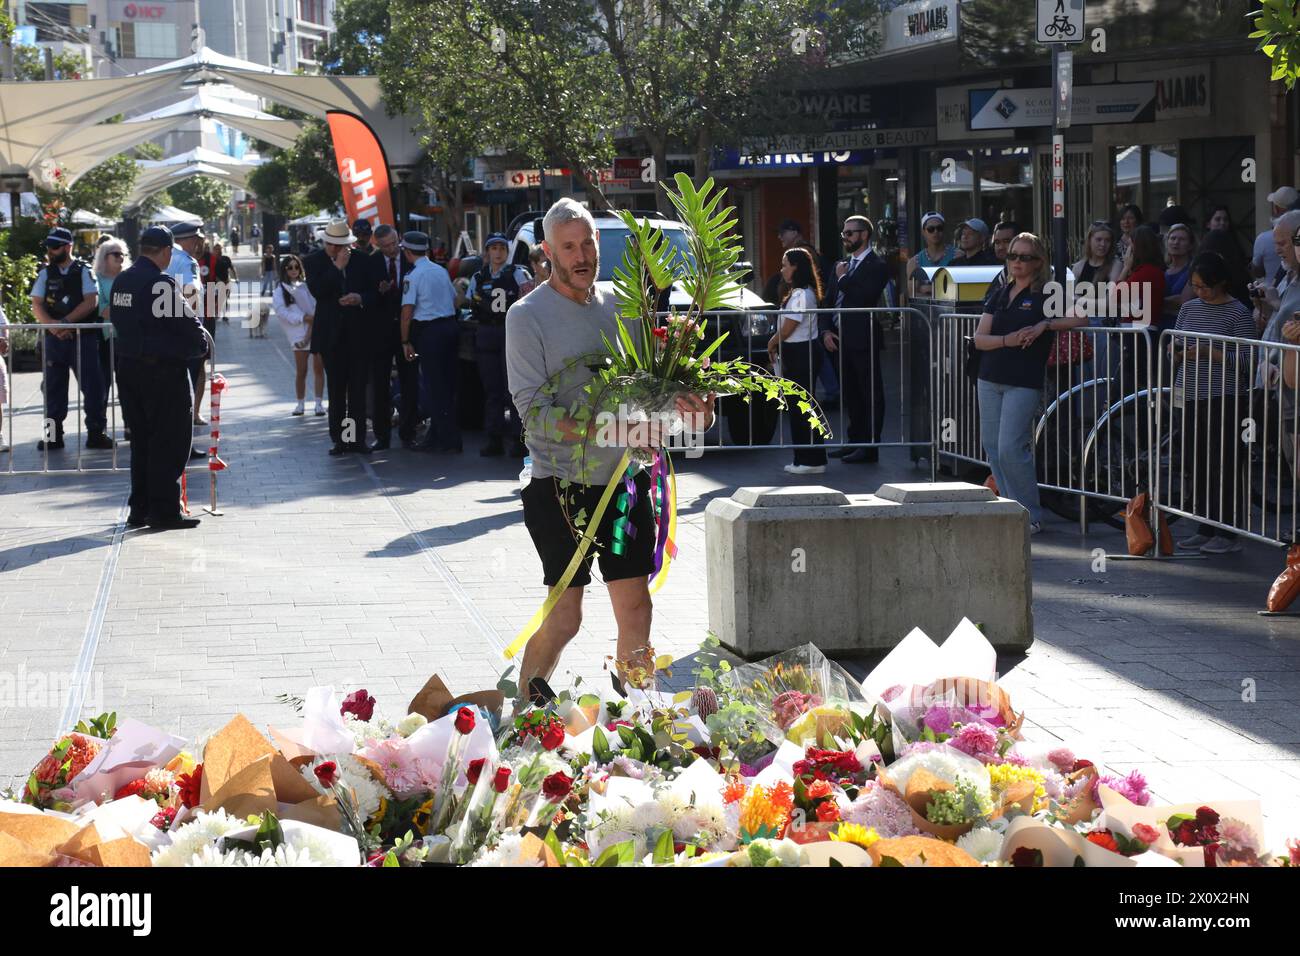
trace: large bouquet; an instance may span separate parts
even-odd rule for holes
[[[596,412],[620,410],[625,421],[649,423],[653,443],[666,443],[687,427],[676,405],[682,395],[734,395],[749,403],[755,395],[786,409],[791,401],[817,432],[827,436],[830,430],[814,399],[803,387],[744,360],[713,361],[712,357],[728,336],[725,332],[700,351],[709,314],[730,308],[742,293],[734,269],[743,248],[735,232],[734,206],[720,207],[726,189],[716,189],[711,178],[698,191],[688,176],[679,172],[675,179],[677,190],[664,189],[686,228],[687,248],[683,253],[659,228],[625,210],[616,213],[631,233],[619,266],[614,269],[614,288],[618,303],[619,343],[604,338],[607,352],[588,390]],[[673,286],[679,286],[691,299],[685,309],[666,316],[660,308]],[[654,453],[642,447],[632,452],[635,459],[649,465]]]

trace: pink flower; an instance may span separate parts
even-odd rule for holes
[[[381,768],[386,785],[397,794],[407,794],[421,787],[421,774],[404,741],[399,738],[391,738],[380,741],[370,740],[361,752],[363,756],[377,764]]]
[[[994,730],[980,723],[964,724],[959,731],[947,743],[962,752],[972,756],[987,755],[991,756],[995,754],[998,742],[998,735]]]
[[[901,797],[882,787],[874,780],[866,783],[859,791],[854,801],[841,811],[842,822],[859,824],[876,830],[882,838],[889,838],[918,835],[920,831],[914,826],[910,809]]]
[[[1133,837],[1150,846],[1154,845],[1159,839],[1159,831],[1155,828],[1147,824],[1139,823],[1133,826],[1132,831]]]
[[[1092,777],[1091,794],[1094,800],[1100,803],[1099,792],[1099,786],[1104,783],[1135,805],[1146,806],[1150,801],[1150,795],[1147,789],[1147,783],[1143,775],[1138,771],[1134,770],[1125,777],[1120,778],[1109,775]]]
[[[1062,747],[1050,751],[1047,755],[1047,760],[1062,774],[1067,774],[1072,772],[1076,759],[1074,753],[1068,748]]]
[[[1286,841],[1286,845],[1288,852],[1290,865],[1293,867],[1300,867],[1300,839],[1292,838]]]

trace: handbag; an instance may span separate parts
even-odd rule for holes
[[[1072,365],[1093,359],[1093,345],[1090,339],[1082,333],[1074,330],[1064,333],[1057,333],[1052,352],[1049,355],[1047,364],[1049,367],[1057,365]]]
[[[976,347],[973,336],[964,336],[965,344],[965,357],[964,368],[966,376],[970,379],[977,379],[980,371],[981,353]]]

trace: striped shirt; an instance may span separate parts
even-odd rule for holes
[[[1247,347],[1198,339],[1182,339],[1185,350],[1175,381],[1175,389],[1187,388],[1186,398],[1202,399],[1247,393],[1250,388],[1251,350]],[[1174,328],[1178,331],[1212,334],[1249,339],[1257,338],[1255,324],[1247,307],[1235,298],[1216,306],[1194,298],[1181,305]],[[1222,362],[1211,356],[1212,347],[1223,353]]]

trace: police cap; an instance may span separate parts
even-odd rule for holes
[[[403,235],[402,242],[404,247],[416,252],[425,252],[429,247],[429,238],[425,233],[418,231],[408,231]]]
[[[508,247],[509,243],[505,235],[499,232],[494,232],[487,237],[484,243],[484,251],[493,244],[498,243],[505,245]]]
[[[47,247],[54,248],[64,245],[70,245],[73,241],[72,233],[68,229],[61,227],[56,227],[50,231],[46,238],[45,243]]]
[[[183,222],[175,225],[171,230],[174,239],[178,240],[195,236],[199,234],[201,224],[193,222]]]
[[[165,226],[158,225],[149,227],[140,235],[140,246],[156,249],[170,248],[173,244],[174,236],[173,232]]]

